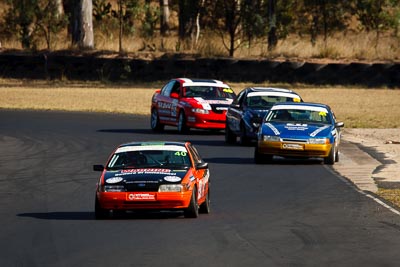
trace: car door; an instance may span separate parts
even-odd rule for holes
[[[240,124],[243,114],[243,106],[245,102],[246,96],[246,90],[240,92],[237,97],[229,107],[227,113],[226,117],[228,126],[233,132],[238,133],[240,132]]]
[[[197,199],[199,200],[204,199],[208,191],[210,173],[208,168],[204,168],[206,169],[199,169],[194,171],[194,176],[196,180],[197,188],[197,194],[198,192]],[[205,163],[199,154],[196,148],[192,145],[188,145],[188,149],[189,149],[193,158],[194,164],[195,165]]]
[[[177,87],[178,86],[179,88],[179,82],[175,80],[172,80],[166,84],[161,90],[157,103],[160,122],[167,124],[174,124],[176,121],[176,108],[178,100],[177,98],[174,98],[170,95],[173,93],[173,89]]]

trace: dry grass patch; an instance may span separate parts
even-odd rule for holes
[[[19,109],[52,110],[79,111],[100,112],[122,113],[143,114],[148,114],[150,109],[150,101],[153,90],[130,88],[76,88],[72,87],[54,88],[38,88],[16,87],[0,88],[0,108]]]
[[[146,115],[150,115],[151,98],[155,90],[161,88],[163,82],[143,85],[126,85],[120,86],[100,84],[58,84],[34,83],[30,85],[16,81],[0,81],[0,108],[17,109],[58,110],[124,113]],[[273,86],[293,89],[301,95],[305,101],[325,103],[332,107],[338,119],[345,122],[345,126],[349,128],[400,128],[400,107],[398,103],[400,99],[400,90],[354,88],[332,87],[327,88],[321,87],[310,88],[303,85],[277,85],[265,84],[260,86]],[[231,83],[232,88],[237,92],[248,86],[254,86],[254,84],[242,83]]]
[[[387,189],[379,188],[378,193],[379,196],[393,204],[398,207],[400,207],[400,189]]]

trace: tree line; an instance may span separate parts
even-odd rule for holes
[[[352,29],[356,26],[355,30],[375,33],[377,45],[381,33],[389,33],[399,37],[400,15],[400,0],[254,0],[94,0],[1,0],[5,8],[1,19],[0,32],[1,38],[17,38],[23,49],[36,49],[39,41],[45,40],[47,47],[51,51],[54,37],[67,30],[72,48],[83,50],[95,48],[94,37],[95,29],[117,29],[119,37],[119,50],[123,52],[122,41],[124,36],[134,35],[149,40],[161,36],[178,35],[179,44],[189,44],[194,48],[204,32],[213,32],[219,36],[229,56],[234,56],[235,51],[245,42],[250,47],[255,40],[264,38],[268,50],[276,49],[279,40],[286,38],[290,34],[296,34],[307,37],[314,46],[319,37],[326,43],[331,34]],[[177,19],[177,23],[171,23],[172,19]]]

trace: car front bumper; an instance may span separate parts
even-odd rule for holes
[[[97,197],[101,208],[105,209],[122,210],[147,209],[183,209],[188,207],[190,203],[192,193],[190,190],[185,192],[161,192],[163,193],[155,192],[97,192]]]
[[[332,144],[312,144],[289,142],[265,141],[258,141],[258,152],[262,154],[271,155],[281,156],[286,157],[305,157],[309,158],[314,157],[319,157],[323,158],[328,157],[332,146]]]
[[[191,128],[208,129],[225,129],[226,120],[226,116],[225,113],[221,114],[198,114],[192,113],[187,116],[187,126]]]

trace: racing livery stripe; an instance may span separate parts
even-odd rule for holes
[[[219,83],[203,82],[186,82],[186,80],[183,84],[183,87],[192,86],[202,86],[215,87],[226,88],[230,88],[230,86],[226,84]]]
[[[266,123],[265,125],[269,127],[274,133],[274,134],[279,135],[280,135],[280,133],[278,129],[270,123]]]
[[[152,150],[171,151],[176,151],[187,152],[186,147],[182,146],[170,145],[145,145],[141,146],[126,146],[118,148],[115,153],[125,152],[132,151],[137,151]]]
[[[295,94],[280,92],[250,92],[249,94],[248,92],[248,97],[257,96],[278,96],[294,98],[299,98],[299,96]]]
[[[317,129],[309,135],[312,137],[315,137],[317,134],[326,129],[330,127],[331,126],[327,125],[323,127],[321,127]]]
[[[317,111],[322,112],[329,113],[327,109],[323,107],[308,106],[302,105],[280,105],[273,107],[272,106],[271,110],[282,110],[286,109],[293,110],[304,110]]]

